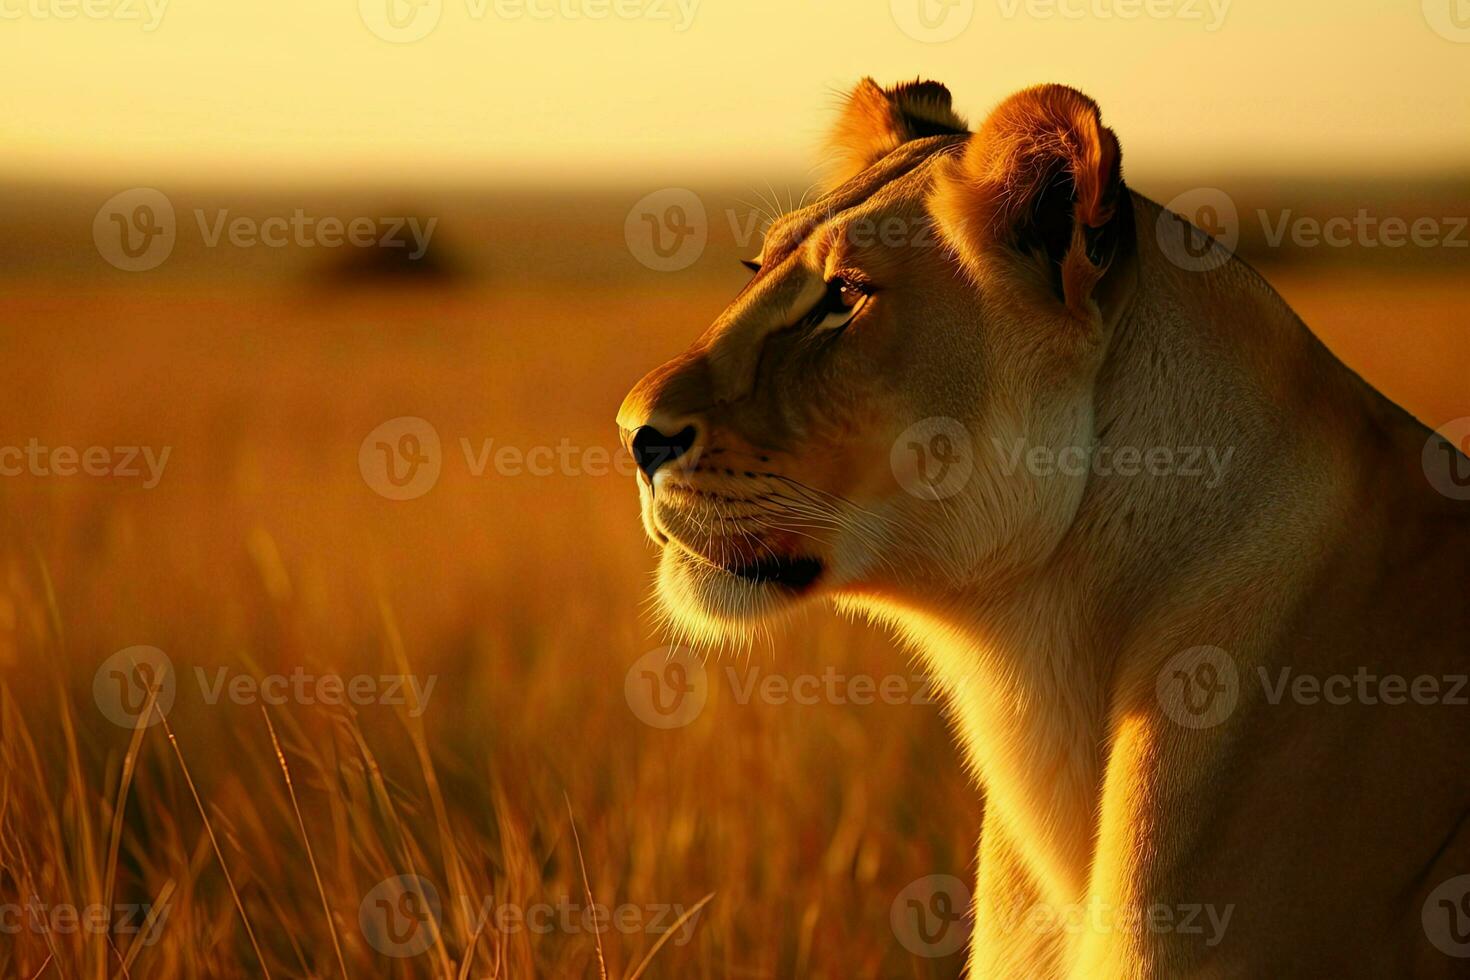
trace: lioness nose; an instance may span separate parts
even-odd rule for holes
[[[635,431],[631,440],[630,447],[636,463],[649,479],[653,478],[657,470],[665,464],[678,459],[690,451],[696,442],[698,433],[695,426],[689,424],[673,435],[668,435],[651,425],[643,425]]]

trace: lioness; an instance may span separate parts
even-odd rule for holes
[[[639,464],[643,524],[662,549],[658,591],[677,626],[702,641],[738,636],[818,597],[891,626],[916,647],[943,687],[970,766],[985,794],[969,973],[972,977],[1433,976],[1470,973],[1470,766],[1470,595],[1470,503],[1455,498],[1470,462],[1338,362],[1259,276],[1232,256],[1173,250],[1204,235],[1123,184],[1119,143],[1090,98],[1063,86],[1032,87],[1005,100],[972,135],[936,82],[882,88],[867,79],[851,93],[831,143],[836,172],[823,198],[772,225],[750,283],[690,350],[644,377],[625,400],[617,420]]]

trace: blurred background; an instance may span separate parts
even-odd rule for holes
[[[0,140],[0,528],[0,976],[957,977],[981,800],[967,782],[925,678],[888,638],[819,612],[747,652],[669,661],[648,604],[653,562],[611,419],[627,387],[699,333],[739,288],[768,219],[812,195],[822,136],[840,98],[859,78],[943,80],[973,124],[1016,87],[1053,80],[1095,96],[1121,140],[1133,189],[1176,208],[1258,266],[1343,360],[1434,428],[1470,414],[1470,10],[1462,0],[842,0],[261,0],[0,0]]]

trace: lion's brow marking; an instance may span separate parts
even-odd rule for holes
[[[953,152],[963,141],[936,137],[932,144],[915,149],[914,142],[897,148],[849,183],[832,191],[811,205],[786,212],[773,220],[767,234],[760,260],[763,269],[775,269],[824,229],[903,182],[919,178],[935,161]]]

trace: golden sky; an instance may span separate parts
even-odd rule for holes
[[[1209,166],[1216,169],[1369,174],[1470,163],[1470,0],[0,0],[0,74],[5,84],[0,170],[24,176],[283,180],[325,176],[395,181],[674,178],[696,171],[770,176],[807,173],[838,94],[864,73],[888,81],[924,75],[946,82],[972,121],[1012,89],[1041,81],[1071,82],[1099,99],[1132,167]]]

